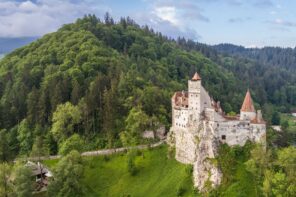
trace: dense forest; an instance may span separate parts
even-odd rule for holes
[[[266,64],[284,68],[295,71],[296,69],[296,48],[288,48],[274,47],[252,48],[247,48],[230,44],[219,44],[212,47],[218,51],[218,52],[223,53],[230,55],[243,57],[253,59],[261,63],[262,64]]]

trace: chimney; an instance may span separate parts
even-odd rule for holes
[[[257,122],[261,122],[262,120],[262,114],[261,110],[257,110]]]

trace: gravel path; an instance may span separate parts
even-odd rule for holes
[[[140,150],[147,149],[148,147],[153,148],[157,147],[161,145],[165,142],[163,139],[162,141],[149,145],[140,145],[132,147],[125,147],[119,148],[105,149],[94,151],[90,151],[81,153],[82,156],[94,156],[105,155],[109,155],[126,151],[131,149],[135,149]],[[57,159],[61,158],[61,155],[51,155],[53,156],[46,157],[42,157],[38,158],[34,157],[27,158],[27,160],[35,161],[36,160],[50,160]]]

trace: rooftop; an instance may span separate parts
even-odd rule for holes
[[[241,111],[246,112],[255,112],[255,110],[251,96],[250,91],[248,90],[244,99],[244,101],[241,108]]]
[[[201,79],[201,78],[197,72],[196,71],[193,77],[192,76],[192,81],[202,80]]]

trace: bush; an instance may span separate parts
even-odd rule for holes
[[[60,147],[59,154],[63,155],[67,155],[69,153],[73,150],[75,150],[79,152],[81,152],[82,151],[83,143],[84,145],[83,141],[78,134],[75,134],[73,135],[62,143]]]
[[[175,157],[175,148],[173,147],[169,147],[168,149],[167,156],[170,160],[171,159]]]
[[[183,196],[186,190],[182,184],[178,187],[177,192],[177,196],[180,197],[178,196]]]
[[[136,175],[137,171],[135,163],[135,161],[136,151],[135,153],[132,149],[127,155],[127,168],[130,175],[132,176]]]
[[[110,161],[110,157],[108,155],[104,155],[103,160],[104,158],[105,163],[106,162]]]
[[[190,177],[191,177],[193,172],[193,166],[191,165],[187,165],[185,169],[186,175]]]

